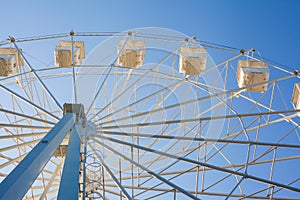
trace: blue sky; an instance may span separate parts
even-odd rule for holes
[[[300,2],[296,0],[278,1],[265,0],[241,1],[230,0],[228,1],[217,0],[205,1],[181,1],[165,0],[139,1],[135,0],[121,1],[99,1],[93,0],[85,1],[81,0],[65,1],[56,0],[48,1],[38,1],[31,0],[27,1],[9,1],[1,2],[1,11],[0,15],[2,20],[0,32],[0,40],[6,39],[8,35],[19,37],[56,33],[67,32],[72,28],[76,31],[87,32],[124,31],[132,28],[145,27],[162,27],[174,29],[189,35],[195,35],[202,40],[224,44],[240,48],[255,48],[260,50],[264,56],[290,66],[299,66],[300,44],[299,36],[300,32],[299,24],[300,20]]]

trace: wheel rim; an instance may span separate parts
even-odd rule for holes
[[[37,75],[27,69],[29,62],[20,73],[13,76],[1,78],[1,97],[6,100],[1,102],[1,159],[0,168],[2,181],[9,173],[56,123],[64,115],[55,100],[61,105],[66,102],[73,102],[74,97],[72,79],[76,76],[76,85],[78,102],[85,102],[85,88],[89,87],[88,79],[93,80],[94,87],[88,92],[91,96],[85,106],[88,121],[91,130],[86,133],[87,160],[86,187],[87,197],[96,199],[126,197],[122,189],[126,190],[129,196],[137,199],[164,198],[223,198],[227,197],[248,198],[297,198],[299,194],[299,174],[296,169],[299,158],[299,151],[298,117],[294,107],[290,102],[293,87],[299,78],[287,69],[268,63],[270,70],[270,78],[267,89],[262,93],[249,93],[238,87],[235,77],[237,62],[239,58],[264,60],[256,52],[248,51],[242,55],[234,49],[222,48],[223,55],[216,56],[215,63],[210,57],[207,72],[199,76],[184,76],[178,72],[178,54],[175,50],[187,42],[184,35],[171,30],[148,28],[133,30],[137,39],[146,41],[149,59],[148,63],[136,69],[122,68],[111,64],[118,56],[115,46],[108,50],[103,47],[115,45],[121,40],[129,37],[127,32],[115,34],[92,51],[84,64],[76,67],[74,73],[69,69],[56,68],[52,64],[48,67],[34,68]],[[24,198],[33,199],[44,197],[56,199],[64,158],[53,156],[38,177]],[[211,57],[222,47],[211,45],[193,38],[195,44],[211,50]],[[89,33],[72,36],[75,40],[85,39],[91,42]],[[116,177],[122,188],[120,189],[107,169]],[[94,162],[97,166],[96,172],[88,169]],[[219,73],[216,78],[206,75]],[[102,38],[106,34],[94,34]],[[102,57],[94,59],[98,52]],[[47,41],[58,41],[53,37]],[[98,173],[97,180],[91,179]],[[21,43],[17,40],[16,44],[21,47]],[[97,98],[90,104],[97,93]],[[165,42],[157,43],[158,39]],[[284,173],[288,168],[290,172]]]

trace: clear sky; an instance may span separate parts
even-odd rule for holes
[[[174,29],[189,35],[195,35],[202,40],[224,44],[240,48],[256,48],[266,57],[290,66],[300,66],[300,61],[299,57],[300,53],[300,41],[299,37],[300,33],[300,2],[296,0],[277,1],[269,0],[254,0],[250,1],[242,0],[230,0],[226,1],[220,0],[214,0],[206,1],[200,0],[188,1],[160,0],[143,1],[131,0],[123,1],[109,0],[111,1],[81,0],[58,0],[46,1],[29,0],[25,1],[2,1],[0,15],[2,20],[0,31],[0,40],[6,39],[8,35],[16,37],[21,37],[56,33],[67,32],[71,29],[75,31],[88,32],[122,31],[134,28],[143,27],[162,27]]]

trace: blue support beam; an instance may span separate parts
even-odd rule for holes
[[[38,176],[49,160],[61,143],[75,123],[75,113],[66,113],[63,117],[50,131],[28,154],[13,170],[2,182],[0,185],[0,200],[15,200],[22,199]]]
[[[80,147],[81,143],[80,134],[83,128],[75,127],[71,133],[68,145],[62,176],[57,199],[59,200],[74,199],[78,199],[79,191],[79,181],[80,159]]]

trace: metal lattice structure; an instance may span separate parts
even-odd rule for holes
[[[13,38],[0,43],[0,75],[0,199],[187,199],[300,199],[299,147],[299,76],[297,70],[275,64],[253,49],[243,50],[204,41],[174,31],[163,29],[146,28],[120,33],[71,33],[17,39]],[[50,56],[51,63],[46,64]]]

